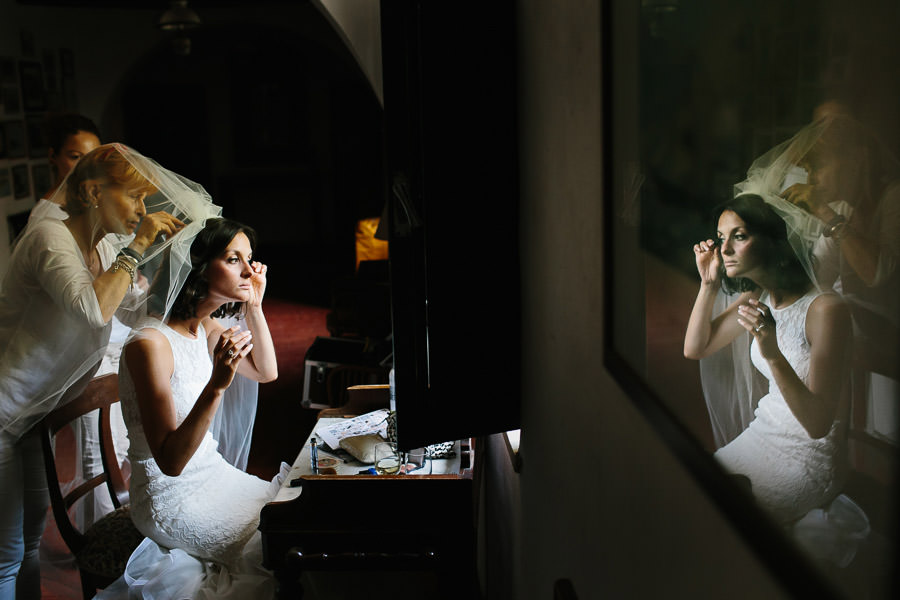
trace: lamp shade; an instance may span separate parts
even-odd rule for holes
[[[187,6],[187,0],[173,0],[169,9],[163,13],[158,22],[159,28],[168,31],[176,31],[194,28],[200,25],[201,21],[197,13]]]

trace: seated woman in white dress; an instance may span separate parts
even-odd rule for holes
[[[233,467],[217,451],[217,443],[208,430],[226,389],[237,373],[261,383],[277,378],[276,355],[261,304],[266,286],[266,266],[252,260],[255,237],[253,230],[229,219],[209,219],[190,247],[190,272],[164,322],[151,317],[136,327],[124,349],[119,369],[121,402],[130,440],[129,454],[132,470],[130,489],[131,516],[138,529],[158,546],[145,541],[130,559],[125,578],[133,586],[156,577],[170,592],[175,585],[178,597],[226,597],[230,591],[234,597],[264,597],[273,590],[271,577],[257,565],[243,565],[246,546],[256,532],[261,508],[278,490],[277,482],[267,482]],[[186,560],[189,576],[175,584],[172,573],[160,569],[165,554]],[[222,326],[215,317],[242,314],[248,330]]]
[[[744,193],[718,209],[717,240],[708,239],[693,246],[702,283],[685,334],[684,355],[695,360],[709,356],[741,336],[751,335],[750,354],[754,366],[769,380],[768,392],[759,402],[752,421],[745,430],[715,453],[715,458],[728,471],[748,478],[753,496],[779,523],[792,524],[813,509],[826,506],[839,495],[847,473],[845,436],[848,407],[846,388],[849,379],[847,352],[851,345],[851,324],[848,306],[835,292],[819,291],[789,242],[784,212],[803,219],[803,211],[777,196]],[[727,292],[740,294],[721,314],[713,317],[713,303],[723,283]]]

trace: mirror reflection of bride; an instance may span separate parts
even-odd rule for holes
[[[830,116],[807,127],[753,163],[746,180],[735,186],[736,197],[715,210],[716,239],[703,240],[693,247],[702,283],[686,330],[684,356],[702,360],[703,385],[719,447],[714,458],[749,488],[757,502],[817,557],[844,567],[853,557],[859,540],[869,532],[866,516],[842,491],[848,473],[847,450],[850,368],[854,336],[853,301],[826,265],[840,262],[840,239],[852,235],[877,246],[861,223],[849,216],[823,221],[820,215],[843,209],[861,187],[847,186],[847,177],[841,177],[841,193],[829,189],[840,166],[833,153],[829,156],[822,149],[835,125]],[[834,526],[838,514],[844,522],[840,528]],[[832,256],[822,252],[830,247]]]

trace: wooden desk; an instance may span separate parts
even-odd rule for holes
[[[475,579],[475,536],[473,484],[472,445],[468,439],[457,443],[457,458],[433,461],[433,475],[360,475],[356,473],[371,466],[354,462],[338,465],[338,475],[313,475],[311,470],[309,440],[316,435],[315,429],[305,443],[279,493],[261,511],[259,528],[262,534],[263,566],[274,571],[279,585],[279,598],[302,598],[299,577],[304,570],[433,570],[447,576],[446,598],[471,598]],[[335,419],[321,419],[316,428],[326,425]],[[291,480],[300,480],[300,487],[291,487]]]

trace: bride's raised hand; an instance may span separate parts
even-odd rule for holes
[[[777,342],[776,323],[768,306],[756,299],[750,298],[747,303],[738,306],[738,322],[756,339],[759,351],[764,359],[769,360],[776,358],[781,353]]]
[[[213,352],[213,371],[209,381],[213,388],[223,391],[231,384],[239,364],[252,350],[252,335],[250,331],[240,331],[238,326],[232,326],[222,332]]]
[[[251,306],[260,306],[265,292],[267,280],[266,276],[267,272],[267,265],[255,261],[250,263],[251,275],[250,279],[251,283],[251,296],[247,303]]]
[[[695,244],[693,248],[695,255],[696,264],[703,284],[717,284],[721,276],[722,259],[718,251],[718,246],[712,238]]]

